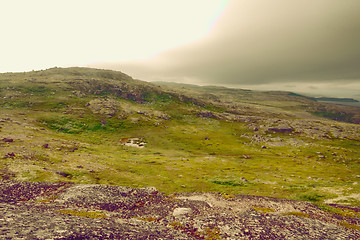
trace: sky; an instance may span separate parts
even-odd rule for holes
[[[218,85],[259,90],[285,90],[321,96],[350,97],[360,99],[360,1],[356,0],[229,0],[63,0],[0,0],[0,25],[1,29],[0,46],[0,72],[25,71],[44,69],[54,67],[84,66],[119,70],[135,78],[147,81],[168,81],[204,85]]]

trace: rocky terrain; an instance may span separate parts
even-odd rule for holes
[[[0,236],[6,239],[359,239],[360,169],[360,113],[359,108],[318,102],[314,99],[289,92],[262,92],[222,87],[154,84],[133,79],[122,72],[83,68],[54,68],[42,71],[0,74]]]
[[[213,193],[179,193],[167,195],[160,192],[154,187],[138,189],[127,187],[88,184],[50,183],[7,181],[2,180],[0,184],[0,234],[3,239],[335,239],[354,240],[360,238],[360,208],[337,205],[314,205],[307,202],[273,198],[244,195],[232,195]]]

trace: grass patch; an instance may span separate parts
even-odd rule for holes
[[[318,202],[325,198],[327,196],[317,193],[319,192],[308,192],[300,194],[296,197],[300,200],[305,201]]]
[[[331,205],[321,204],[316,204],[320,209],[326,212],[327,212],[339,215],[345,217],[360,218],[360,213],[355,211],[351,209],[337,207],[329,206]]]
[[[183,232],[192,237],[197,239],[214,240],[218,240],[222,239],[220,236],[220,231],[216,226],[210,227],[206,227],[204,230],[200,231],[192,227],[190,227],[187,225],[183,225],[182,223],[175,221],[170,224],[170,226],[171,226],[175,229]]]
[[[230,199],[236,197],[235,195],[227,194],[223,194],[222,197],[226,199]]]
[[[275,212],[275,210],[271,208],[259,207],[252,207],[255,211],[263,213]]]
[[[354,229],[360,231],[360,226],[354,224],[350,224],[344,221],[339,224],[343,226],[346,228],[350,229]]]
[[[75,216],[81,217],[94,218],[107,218],[106,214],[99,212],[82,211],[74,210],[58,210],[58,212],[63,214]]]
[[[229,179],[213,178],[215,179],[210,179],[209,182],[220,185],[231,186],[238,187],[236,186],[241,186],[243,187],[247,185],[243,182],[238,180],[233,179]]]
[[[46,120],[46,125],[48,125],[51,129],[62,132],[66,133],[75,134],[82,132],[86,128],[86,124],[82,122],[78,121],[74,119],[68,118],[59,118],[61,119],[56,119]]]
[[[350,122],[354,114],[351,114],[342,112],[338,112],[334,111],[335,112],[326,111],[322,111],[324,112],[311,112],[313,115],[330,119],[339,121]]]

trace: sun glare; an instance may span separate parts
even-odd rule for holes
[[[201,39],[210,31],[214,21],[219,16],[228,1],[220,0],[199,0],[195,1],[185,0],[178,1],[158,0],[147,1],[141,0],[69,1],[71,0],[53,1],[42,0],[26,1],[16,0],[1,4],[2,12],[0,19],[2,26],[2,36],[0,48],[1,55],[0,62],[0,72],[7,71],[21,71],[58,66],[84,65],[95,62],[128,61],[148,59],[166,50],[180,46]]]

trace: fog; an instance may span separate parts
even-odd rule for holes
[[[121,70],[137,78],[150,81],[171,81],[207,85],[219,85],[257,89],[267,89],[288,90],[319,95],[329,95],[341,97],[356,97],[360,89],[360,15],[358,11],[360,7],[360,2],[355,0],[343,1],[332,0],[296,1],[275,0],[271,1],[261,0],[243,1],[229,1],[229,3],[207,36],[197,41],[163,52],[152,58],[142,61],[110,62],[94,65],[100,67]]]

